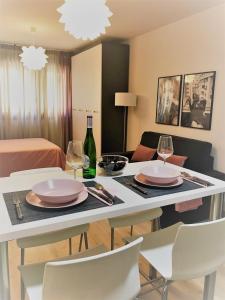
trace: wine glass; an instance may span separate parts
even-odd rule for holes
[[[168,157],[172,156],[174,150],[173,148],[173,144],[172,137],[167,135],[162,135],[161,137],[160,135],[157,151],[158,155],[163,159],[165,165],[165,163],[167,158],[170,158]]]
[[[67,149],[66,157],[66,161],[69,166],[74,170],[74,177],[76,180],[76,174],[77,170],[83,167],[84,162],[83,145],[82,141],[76,140],[74,141],[69,141]]]

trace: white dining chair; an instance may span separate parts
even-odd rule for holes
[[[172,226],[151,234],[147,234],[143,236],[144,240],[140,252],[143,257],[161,274],[164,279],[164,282],[162,292],[162,300],[168,300],[168,290],[169,286],[173,281],[182,280],[188,280],[200,277],[207,276],[215,272],[225,261],[225,235],[224,231],[225,225],[225,218],[218,220],[209,222],[186,225],[182,223],[178,223]],[[129,242],[138,237],[129,237],[125,239]],[[204,299],[209,299],[205,292],[203,298]]]
[[[140,290],[140,282],[138,262],[140,246],[143,238],[139,238],[129,244],[115,250],[93,256],[63,261],[58,261],[24,266],[20,266],[19,269],[30,300],[60,300],[64,299],[69,300],[131,300],[136,298]]]
[[[114,248],[115,238],[115,229],[117,228],[131,226],[131,230],[130,233],[132,237],[133,233],[133,226],[141,223],[149,221],[153,221],[153,231],[158,230],[160,226],[160,223],[159,219],[162,214],[162,209],[160,208],[156,208],[154,209],[147,210],[140,212],[126,215],[117,217],[109,218],[108,220],[111,230],[111,250],[115,249]]]
[[[69,243],[69,254],[72,255],[72,238],[76,236],[80,235],[79,250],[80,252],[81,250],[84,239],[85,244],[85,248],[88,249],[88,239],[87,232],[90,224],[83,224],[85,225],[75,226],[67,229],[34,236],[18,239],[16,241],[18,246],[21,250],[20,264],[24,266],[25,260],[25,249],[45,245],[62,241],[68,239]],[[43,168],[27,170],[16,172],[10,174],[11,177],[26,175],[32,174],[36,174],[52,172],[62,172],[62,168],[53,167],[49,168]],[[21,299],[24,299],[24,290],[22,282],[21,285]]]

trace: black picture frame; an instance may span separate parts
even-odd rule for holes
[[[182,75],[174,75],[172,76],[159,77],[158,80],[157,98],[156,117],[155,122],[158,124],[177,126],[179,125],[180,113],[181,100],[182,84]]]
[[[183,91],[181,113],[181,126],[190,128],[206,130],[211,130],[212,117],[213,109],[214,96],[216,75],[216,71],[210,71],[206,72],[202,72],[189,74],[184,74],[183,87]]]

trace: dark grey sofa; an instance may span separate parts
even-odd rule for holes
[[[213,169],[213,157],[211,156],[212,144],[207,142],[182,137],[178,136],[172,135],[174,147],[174,154],[179,155],[187,156],[188,158],[184,166],[184,167],[225,181],[225,174],[217,171]],[[161,227],[163,228],[175,223],[179,221],[183,221],[185,223],[193,223],[205,220],[207,220],[209,216],[210,204],[210,198],[208,197],[203,199],[203,205],[196,210],[180,213],[176,212],[174,205],[170,205],[162,208],[163,210],[163,214],[161,218]],[[157,148],[159,137],[164,133],[152,132],[144,132],[141,138],[140,144],[149,147],[153,148]],[[122,154],[126,156],[131,160],[134,151],[129,151]],[[152,159],[157,159],[157,155]]]

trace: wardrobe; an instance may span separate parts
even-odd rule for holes
[[[79,140],[84,141],[86,132],[86,118],[89,113],[93,116],[93,129],[97,152],[98,156],[105,153],[119,152],[123,150],[124,116],[124,107],[115,107],[115,92],[128,92],[129,56],[129,45],[123,44],[116,42],[104,42],[95,46],[73,56],[72,57],[72,92],[73,140]]]

